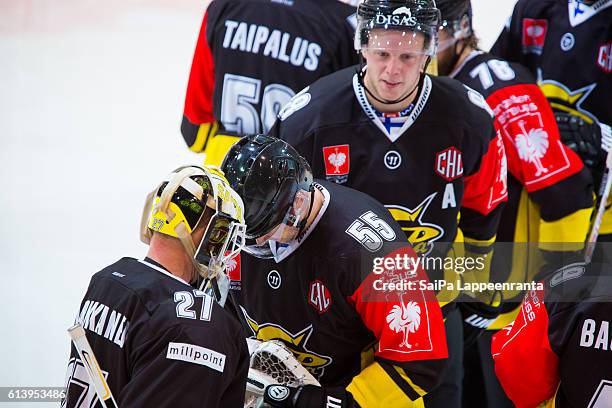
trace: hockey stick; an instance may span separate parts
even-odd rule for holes
[[[592,258],[601,225],[603,215],[606,209],[606,205],[609,197],[612,185],[612,149],[609,145],[608,150],[604,171],[598,197],[597,212],[593,221],[590,233],[586,245],[584,258],[586,263],[591,263]],[[604,140],[610,139],[610,127],[606,126],[607,127],[602,126],[602,145],[604,145]]]
[[[291,351],[287,349],[281,341],[273,340],[262,342],[251,339],[247,339],[250,355],[250,366],[247,381],[244,407],[258,407],[267,385],[280,384],[292,387],[297,387],[310,384],[320,386],[319,382],[299,363]]]
[[[76,324],[68,329],[68,333],[78,352],[84,367],[88,374],[101,404],[103,408],[118,408],[117,404],[105,379],[91,347],[87,339],[84,328],[80,324]]]

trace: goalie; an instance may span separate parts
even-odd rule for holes
[[[322,384],[293,387],[274,385],[266,387],[264,402],[277,407],[423,406],[421,397],[436,386],[447,366],[447,349],[442,313],[432,290],[381,290],[381,280],[399,278],[406,282],[429,281],[421,268],[415,268],[410,275],[397,270],[376,270],[377,260],[396,255],[412,256],[413,252],[405,241],[402,230],[382,205],[363,193],[325,181],[313,181],[311,169],[305,160],[286,142],[272,137],[259,135],[245,137],[231,148],[223,163],[223,170],[229,182],[245,203],[247,245],[233,274],[232,297],[240,319],[254,338],[264,341],[278,339],[293,352],[299,362]]]
[[[241,338],[242,328],[211,296],[191,286],[204,278],[222,281],[225,266],[237,253],[244,238],[243,209],[240,199],[219,172],[213,169],[188,166],[177,169],[149,195],[142,219],[141,238],[149,247],[146,257],[139,259],[125,257],[95,274],[82,301],[75,323],[82,325],[107,383],[106,394],[113,394],[119,407],[186,407],[190,406],[227,407],[241,406],[244,398],[244,386],[248,368],[247,343]],[[66,381],[66,396],[61,405],[66,408],[104,406],[96,403],[96,393],[86,370],[87,359],[82,359],[73,344],[68,365]]]

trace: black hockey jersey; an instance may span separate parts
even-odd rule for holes
[[[385,205],[399,223],[417,252],[424,255],[431,253],[434,243],[451,243],[462,238],[458,234],[458,223],[466,240],[476,244],[489,244],[494,240],[502,204],[507,197],[504,147],[501,138],[496,135],[490,111],[481,95],[452,79],[424,76],[420,92],[406,123],[399,129],[387,128],[375,114],[358,80],[356,67],[351,67],[321,79],[298,94],[281,112],[272,133],[292,144],[311,164],[315,176],[346,185],[369,194]]]
[[[227,135],[266,133],[273,124],[279,110],[295,93],[322,76],[356,63],[359,57],[352,46],[356,21],[355,8],[337,1],[303,0],[284,1],[256,0],[216,0],[211,2],[205,15],[195,52],[187,91],[183,121],[181,129],[185,140],[192,150],[206,152],[206,163],[219,165],[228,149],[238,138]],[[217,121],[220,125],[219,136],[215,136]]]
[[[498,55],[507,60],[518,62],[524,65],[536,76],[539,86],[549,101],[553,110],[572,114],[590,124],[594,123],[612,125],[612,105],[609,100],[612,92],[612,0],[600,0],[588,5],[578,0],[519,0],[515,6],[512,16],[491,50],[492,54]],[[608,210],[604,215],[600,234],[612,234],[612,211]]]
[[[561,250],[556,243],[564,242],[562,250],[578,251],[582,249],[588,232],[593,193],[590,175],[578,156],[561,142],[554,116],[545,97],[526,68],[518,64],[505,61],[480,51],[474,51],[450,75],[482,94],[495,114],[494,123],[504,142],[508,166],[508,190],[509,198],[503,212],[497,236],[497,242],[540,243],[540,249],[557,251]],[[528,282],[532,280],[538,269],[537,263],[529,264],[532,259],[527,253],[531,248],[518,244],[513,259],[518,262],[512,263],[506,251],[500,251],[501,259],[494,258],[494,281]],[[513,297],[506,293],[506,301]],[[518,293],[519,300],[525,295]]]
[[[532,291],[527,295],[515,322],[493,336],[492,349],[496,373],[507,394],[518,407],[535,407],[544,401],[552,399],[546,406],[562,408],[577,407],[612,407],[612,339],[609,328],[612,323],[612,286],[610,278],[610,265],[597,265],[571,264],[557,271],[543,281],[542,287]]]
[[[124,258],[95,274],[83,299],[76,321],[85,328],[88,339],[118,406],[163,407],[191,406],[222,407],[243,407],[244,397],[249,358],[244,333],[235,317],[223,309],[209,296],[193,288],[159,266],[147,261]],[[89,378],[73,344],[67,372],[67,398],[62,402],[63,407],[88,407],[99,406],[95,392],[89,384]]]
[[[315,221],[297,242],[272,259],[257,259],[243,252],[240,257],[240,264],[232,275],[232,295],[240,316],[252,337],[262,340],[281,339],[300,361],[323,385],[345,385],[361,406],[405,406],[431,390],[437,382],[446,363],[447,350],[442,313],[432,290],[417,285],[412,289],[383,289],[383,282],[426,282],[427,277],[421,269],[415,274],[400,275],[399,271],[389,272],[394,279],[388,278],[387,272],[375,271],[374,259],[397,254],[415,254],[404,241],[402,230],[381,204],[363,193],[327,182],[321,181],[315,186],[324,194],[325,202]],[[390,254],[386,244],[399,240]]]

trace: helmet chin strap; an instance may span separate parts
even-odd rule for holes
[[[358,74],[358,79],[359,83],[365,90],[367,94],[378,102],[387,105],[394,105],[399,103],[405,100],[411,96],[419,89],[421,85],[423,80],[424,74],[431,60],[431,57],[428,58],[424,66],[423,71],[420,75],[420,79],[415,86],[409,93],[402,97],[395,100],[388,100],[379,98],[370,91],[366,85],[364,79],[366,70],[363,66],[363,55],[362,57],[362,66]]]
[[[312,211],[315,199],[315,195],[314,186],[311,185],[310,189],[311,197],[308,211],[306,215],[303,219],[298,226],[299,230],[298,229],[298,234],[296,235],[296,239],[301,236],[303,232],[305,232],[306,225]]]
[[[174,228],[184,249],[192,263],[195,272],[191,279],[190,283],[198,279],[198,275],[204,278],[210,278],[210,272],[207,267],[203,265],[196,261],[195,256],[195,252],[196,248],[195,244],[191,235],[188,231],[185,225],[181,222]]]

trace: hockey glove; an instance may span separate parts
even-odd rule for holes
[[[355,407],[354,401],[351,393],[342,387],[320,387],[313,385],[307,385],[296,388],[282,385],[271,385],[265,388],[264,397],[264,403],[268,406],[282,408],[313,408],[326,407],[349,408]]]
[[[612,132],[610,132],[610,127],[604,124],[600,125],[596,123],[589,124],[579,117],[563,112],[555,112],[555,117],[559,129],[561,140],[564,144],[573,150],[579,155],[586,167],[590,169],[592,173],[594,182],[597,189],[601,180],[604,165],[607,153],[612,145]]]
[[[465,294],[461,294],[457,300],[459,309],[462,317],[463,325],[463,329],[464,349],[469,348],[496,319],[501,313],[502,301],[495,302],[495,306],[481,302]]]

